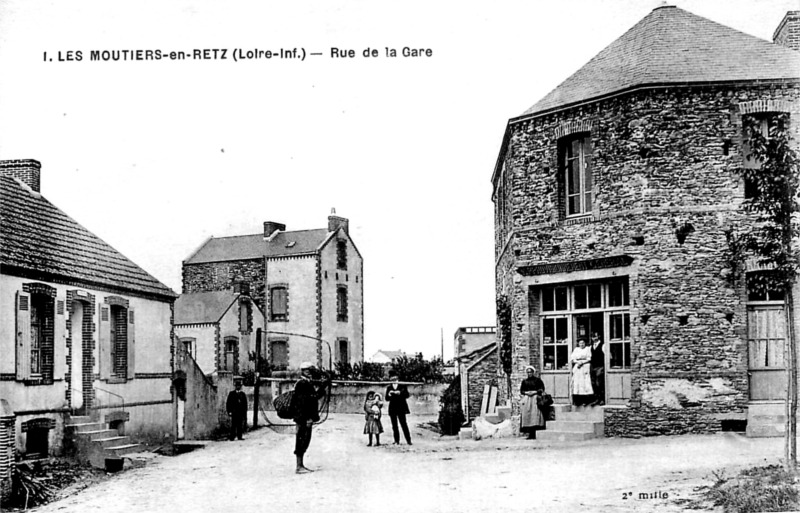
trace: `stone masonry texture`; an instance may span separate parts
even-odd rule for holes
[[[720,431],[722,418],[745,418],[749,394],[744,279],[731,280],[730,252],[724,231],[749,229],[753,221],[741,208],[745,187],[738,171],[743,164],[741,103],[758,101],[788,109],[793,120],[800,119],[800,89],[796,83],[781,83],[659,88],[642,90],[521,121],[510,125],[504,172],[499,175],[495,190],[497,294],[507,294],[512,302],[513,356],[512,391],[500,378],[501,398],[511,397],[516,409],[525,365],[540,363],[538,308],[531,290],[516,272],[517,266],[569,262],[626,254],[634,259],[626,270],[630,284],[632,353],[631,398],[626,407],[607,410],[606,435],[632,436]],[[590,216],[577,222],[563,219],[563,202],[559,193],[557,152],[558,137],[575,125],[589,128],[592,146],[593,208]],[[675,232],[690,224],[693,229],[681,244]],[[800,121],[791,125],[796,143]]]

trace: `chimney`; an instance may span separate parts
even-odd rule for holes
[[[287,225],[276,222],[268,221],[264,223],[264,238],[268,238],[272,235],[278,230],[285,231]]]
[[[345,233],[349,234],[349,220],[345,218],[341,217],[335,215],[335,209],[331,209],[331,215],[328,216],[328,231],[331,232],[335,231],[342,227]]]
[[[794,50],[800,50],[800,11],[788,11],[773,35],[773,42],[780,45],[787,47]]]
[[[37,160],[29,159],[24,159],[20,160],[4,160],[0,161],[0,175],[18,179],[30,187],[35,192],[40,193],[40,182],[41,164]]]

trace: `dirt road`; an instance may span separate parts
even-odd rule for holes
[[[294,474],[293,436],[277,434],[265,428],[249,433],[244,441],[211,443],[204,449],[175,457],[159,457],[143,468],[128,470],[70,497],[40,508],[38,512],[96,512],[101,513],[263,511],[370,512],[437,512],[682,511],[686,509],[672,500],[690,497],[693,488],[708,483],[711,472],[726,467],[730,469],[775,463],[782,452],[782,439],[749,439],[737,434],[651,438],[638,440],[608,439],[567,444],[511,439],[475,441],[441,437],[417,425],[434,418],[410,417],[414,445],[367,447],[361,415],[332,415],[328,421],[315,429],[306,463],[317,472],[304,475]],[[391,442],[391,432],[386,432],[382,442]],[[391,431],[387,417],[383,426]]]

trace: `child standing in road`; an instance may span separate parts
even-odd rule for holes
[[[381,410],[383,403],[380,395],[370,390],[367,394],[364,405],[365,415],[365,421],[364,434],[368,434],[369,438],[368,446],[373,446],[372,439],[375,434],[376,446],[380,446],[380,434],[384,431],[380,420],[381,414]]]

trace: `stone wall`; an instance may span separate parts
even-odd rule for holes
[[[264,287],[265,280],[264,273],[264,259],[253,259],[251,260],[241,260],[226,262],[216,262],[197,264],[184,264],[182,270],[182,281],[183,293],[187,293],[211,291],[230,290],[237,281],[249,282],[251,295],[259,307],[263,309]]]
[[[499,356],[496,348],[490,348],[488,356],[486,350],[478,353],[466,363],[465,369],[474,363],[476,364],[468,370],[463,370],[467,375],[467,387],[466,391],[462,389],[462,393],[467,393],[467,399],[468,411],[464,412],[467,419],[474,419],[480,416],[483,397],[484,385],[497,386],[500,379],[498,378],[499,366]]]
[[[753,221],[740,209],[745,190],[739,174],[743,159],[740,103],[764,100],[785,107],[800,120],[800,91],[795,84],[653,89],[624,95],[513,124],[495,201],[504,196],[507,212],[495,216],[507,224],[497,228],[496,247],[496,292],[511,297],[513,316],[513,388],[518,388],[526,364],[540,365],[538,309],[531,299],[531,284],[515,272],[517,266],[571,262],[620,255],[633,257],[633,264],[624,270],[630,283],[632,352],[631,399],[626,409],[615,410],[607,415],[607,433],[622,435],[718,431],[722,417],[744,418],[748,399],[745,291],[743,279],[732,280],[729,249],[725,234],[728,229],[747,229]],[[564,220],[558,173],[558,138],[577,126],[579,131],[591,129],[594,207],[586,218]],[[512,388],[515,407],[519,398]]]

